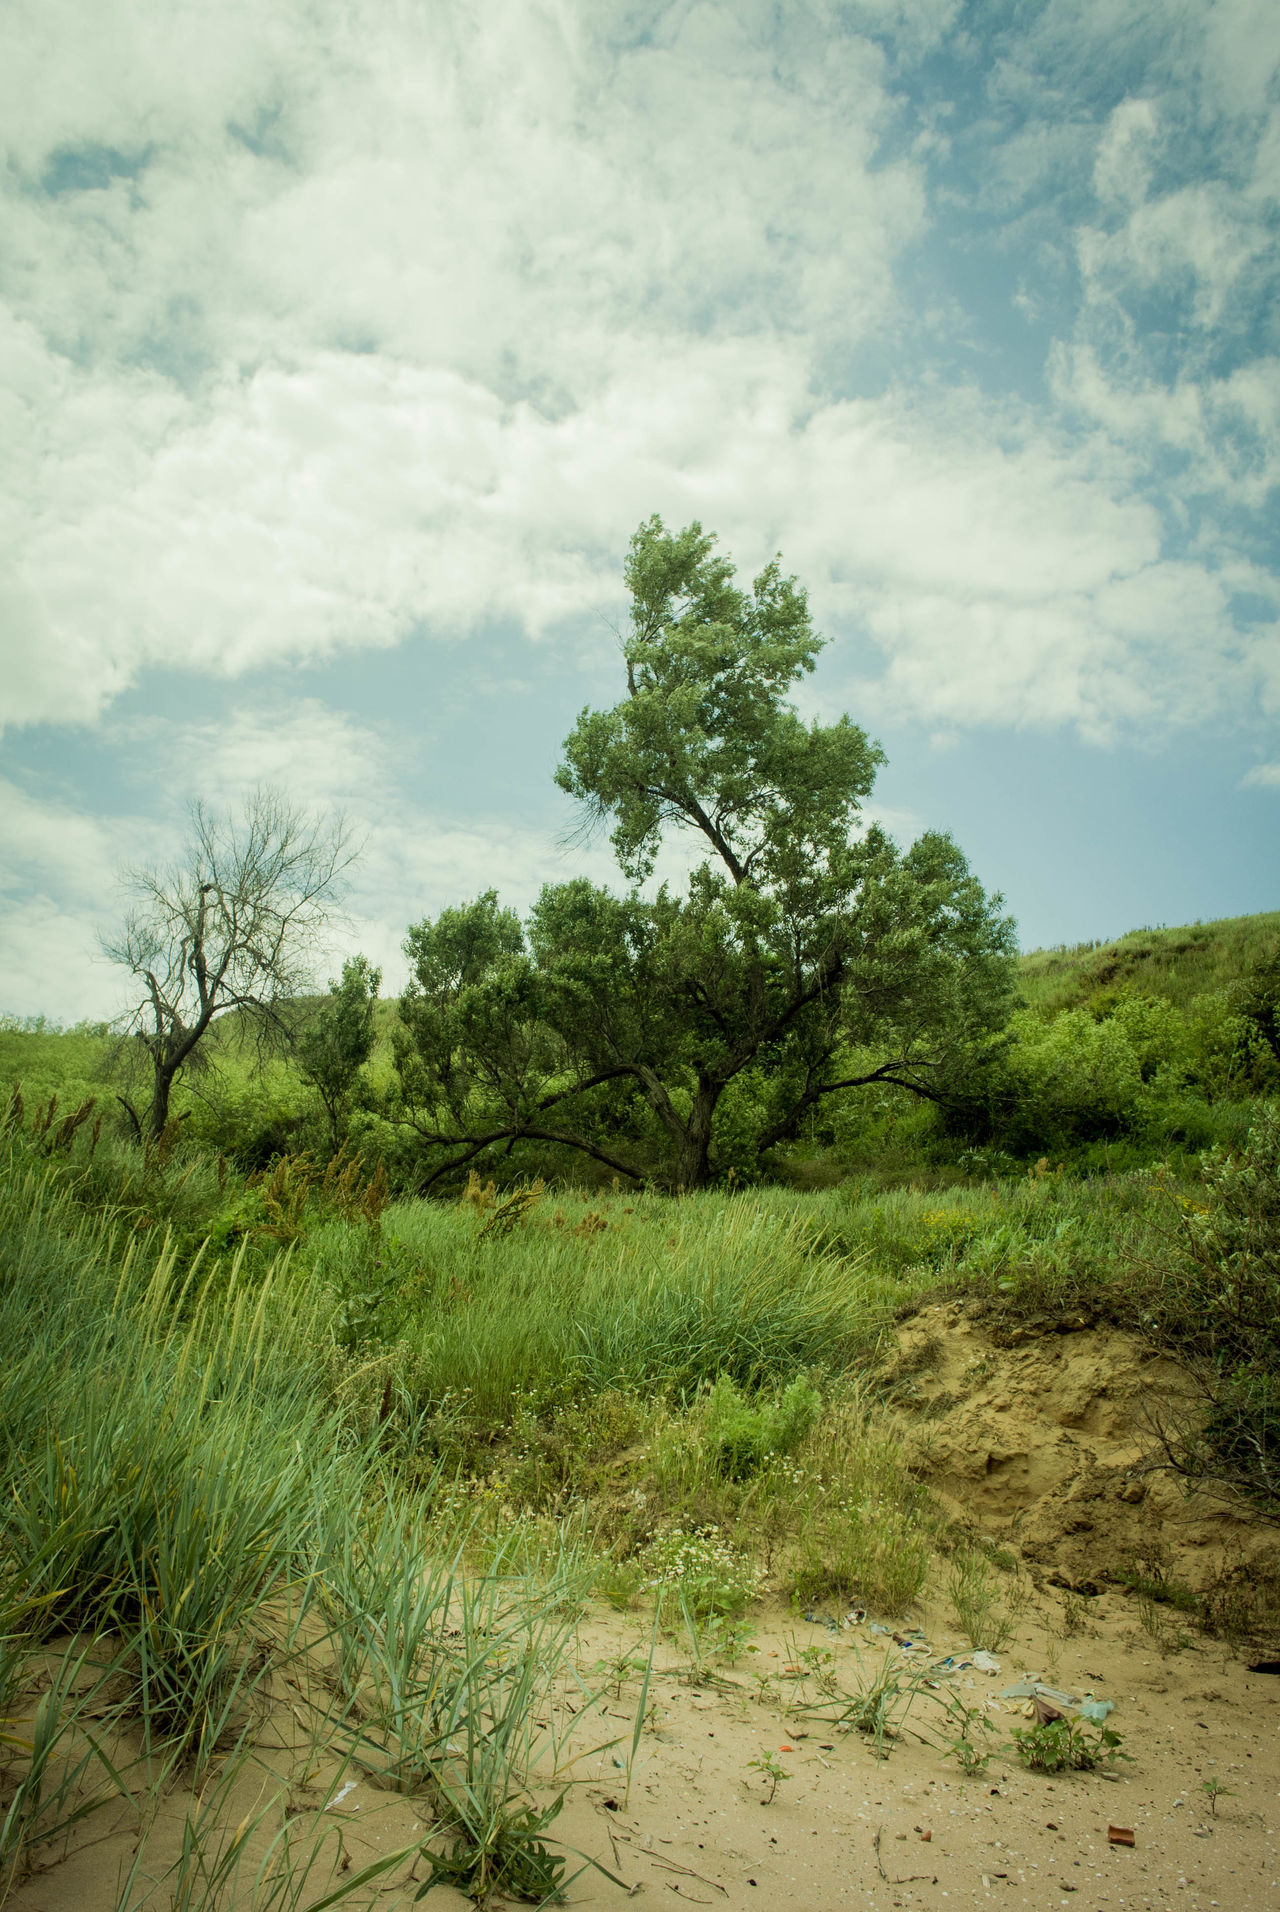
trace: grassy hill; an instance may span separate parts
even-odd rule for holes
[[[1109,943],[1093,942],[1028,952],[1020,959],[1019,978],[1025,1004],[1048,1017],[1070,1008],[1088,1008],[1095,1014],[1105,1013],[1122,994],[1139,994],[1165,999],[1181,1009],[1244,978],[1253,965],[1280,946],[1280,910],[1179,927],[1135,930]]]

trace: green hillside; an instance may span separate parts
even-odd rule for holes
[[[1280,914],[1279,910],[1191,925],[1134,930],[1113,941],[1030,951],[1020,959],[1020,980],[1025,1005],[1051,1017],[1066,1008],[1087,1007],[1095,1014],[1105,1013],[1123,993],[1159,997],[1180,1007],[1246,979],[1252,969],[1280,948]]]

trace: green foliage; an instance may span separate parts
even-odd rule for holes
[[[887,1760],[903,1731],[907,1717],[926,1690],[924,1669],[906,1664],[896,1651],[887,1651],[878,1665],[867,1666],[857,1648],[853,1650],[858,1682],[852,1692],[844,1691],[807,1709],[811,1716],[822,1719],[832,1730],[861,1733],[871,1740],[877,1758]]]
[[[1259,1105],[1244,1148],[1236,1155],[1213,1150],[1199,1168],[1202,1192],[1198,1201],[1168,1190],[1177,1213],[1180,1256],[1169,1299],[1169,1323],[1224,1366],[1261,1358],[1273,1365],[1280,1352],[1280,1103]]]
[[[409,1787],[421,1787],[454,1834],[442,1865],[466,1865],[473,1890],[550,1888],[563,1868],[541,1838],[554,1815],[527,1791],[534,1767],[563,1753],[553,1698],[591,1565],[574,1536],[549,1530],[536,1551],[499,1530],[486,1540],[487,1573],[462,1561],[472,1517],[435,1504],[435,1484],[386,1461],[384,1425],[362,1440],[329,1389],[331,1292],[284,1255],[259,1269],[245,1241],[230,1269],[207,1257],[183,1270],[172,1249],[82,1211],[68,1165],[40,1157],[24,1130],[14,1135],[0,1178],[0,1347],[0,1701],[7,1756],[21,1767],[0,1819],[0,1889],[48,1843],[111,1797],[151,1803],[185,1765],[202,1773],[215,1749],[233,1772],[249,1758],[266,1682],[286,1664],[295,1684],[331,1646],[344,1690],[315,1680],[309,1700],[322,1742]],[[179,1855],[164,1876],[182,1904],[232,1889],[262,1814],[253,1811],[232,1838],[200,1806],[189,1816]],[[272,1838],[256,1878],[264,1904],[300,1904],[326,1829],[318,1820],[312,1846],[295,1852],[292,1833]],[[36,1649],[51,1657],[53,1685],[26,1718],[19,1698]],[[102,1743],[142,1727],[143,1774],[117,1772]],[[136,1864],[120,1902],[138,1906]],[[364,1220],[325,1224],[370,1232]],[[227,1798],[220,1778],[208,1797]]]
[[[298,1068],[303,1080],[316,1090],[328,1120],[332,1147],[336,1151],[341,1144],[347,1113],[361,1074],[372,1053],[376,1031],[376,1005],[382,974],[361,955],[345,961],[339,981],[331,983],[329,997],[308,1020],[297,1041]]]
[[[708,1397],[703,1425],[706,1446],[716,1468],[733,1479],[741,1479],[757,1471],[775,1455],[792,1454],[812,1428],[823,1406],[819,1391],[801,1377],[792,1381],[774,1401],[758,1396],[751,1403],[729,1376],[721,1375]]]
[[[618,897],[581,879],[545,889],[524,927],[491,894],[411,930],[405,946],[412,966],[397,1050],[403,1117],[427,1150],[445,1151],[421,1186],[501,1143],[532,1141],[580,1152],[638,1179],[659,1163],[676,1189],[703,1187],[718,1169],[754,1175],[768,1150],[792,1138],[824,1098],[888,1079],[928,1097],[940,1073],[987,1049],[1009,1006],[1013,928],[979,886],[950,838],[931,833],[901,854],[880,829],[857,827],[882,754],[850,720],[806,725],[786,698],[820,650],[803,591],[771,563],[747,593],[697,524],[674,536],[655,517],[636,532],[627,564],[633,620],[624,648],[627,696],[609,711],[584,711],[567,742],[557,781],[597,820],[608,820],[622,873],[635,884],[649,876],[667,828],[694,830],[706,854],[681,894]]]
[[[790,1779],[793,1776],[773,1752],[768,1752],[748,1760],[748,1770],[759,1773],[762,1779],[768,1783],[769,1789],[764,1801],[765,1805],[773,1803],[779,1785]]]
[[[1238,985],[1258,967],[1272,961],[1280,938],[1280,911],[1181,927],[1135,930],[1112,942],[1034,951],[1020,958],[1018,984],[1027,1003],[1048,1018],[1069,1007],[1085,1007],[1103,1015],[1121,995],[1130,993],[1162,998],[1184,1011],[1202,999]]]
[[[946,1726],[952,1729],[950,1737],[944,1740],[943,1757],[955,1760],[963,1777],[976,1778],[984,1776],[998,1748],[993,1742],[995,1729],[981,1706],[968,1706],[960,1694],[951,1692],[946,1699]]]
[[[497,1894],[540,1905],[559,1901],[566,1857],[547,1846],[546,1835],[563,1807],[563,1794],[541,1810],[519,1800],[505,1803],[497,1814],[489,1813],[472,1823],[465,1821],[444,1852],[427,1854],[431,1870],[428,1887],[447,1883],[484,1906]]]
[[[957,1623],[973,1649],[997,1652],[1009,1644],[1015,1634],[1020,1604],[1016,1591],[1011,1594],[996,1581],[990,1556],[978,1547],[961,1546],[953,1553],[948,1581],[948,1590]]]
[[[737,883],[748,877],[763,888],[788,879],[806,862],[824,863],[842,853],[883,754],[845,717],[833,726],[806,725],[783,700],[799,677],[812,671],[822,641],[812,629],[805,594],[771,562],[748,593],[736,588],[732,563],[714,552],[715,540],[696,523],[673,535],[654,516],[633,537],[624,575],[632,598],[631,632],[624,645],[628,698],[609,712],[584,711],[567,743],[558,783],[602,819],[614,819],[613,845],[625,876],[638,881],[651,874],[665,825],[691,825],[711,841]]]
[[[1027,1770],[1048,1775],[1071,1771],[1113,1770],[1119,1761],[1132,1762],[1130,1755],[1120,1750],[1123,1740],[1120,1732],[1105,1726],[1092,1726],[1082,1719],[1072,1720],[1062,1717],[1022,1729],[1014,1728],[1011,1733],[1012,1751]]]
[[[748,1558],[734,1550],[714,1527],[691,1532],[676,1527],[655,1537],[644,1553],[646,1593],[669,1595],[682,1613],[695,1622],[735,1616],[759,1593],[761,1572]]]

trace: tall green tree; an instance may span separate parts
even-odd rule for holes
[[[633,612],[624,646],[625,696],[609,710],[584,710],[566,742],[557,780],[610,835],[621,870],[634,887],[650,879],[668,832],[688,834],[705,849],[684,890],[619,896],[581,879],[544,889],[525,928],[505,913],[503,937],[471,938],[471,967],[449,969],[430,955],[459,933],[465,911],[410,931],[403,1074],[423,1139],[477,1153],[498,1140],[557,1139],[640,1174],[644,1162],[626,1146],[638,1106],[677,1189],[701,1187],[714,1175],[716,1118],[728,1086],[749,1072],[758,1089],[757,1153],[793,1137],[824,1097],[877,1080],[940,1099],[967,1054],[985,1045],[1008,1013],[1013,927],[977,882],[949,837],[930,832],[904,853],[861,814],[883,754],[849,718],[805,724],[788,698],[821,651],[804,592],[772,562],[746,591],[698,524],[672,535],[653,517],[633,537],[625,571]]]
[[[297,1040],[296,1056],[301,1077],[315,1089],[324,1109],[334,1152],[341,1146],[358,1080],[372,1053],[376,1036],[376,1009],[382,973],[361,954],[344,962],[340,979],[330,983],[329,994],[306,1022]]]

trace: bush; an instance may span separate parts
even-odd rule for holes
[[[1166,1195],[1176,1214],[1176,1255],[1152,1316],[1164,1333],[1199,1356],[1207,1413],[1200,1427],[1164,1431],[1168,1462],[1193,1483],[1249,1502],[1268,1517],[1280,1520],[1280,1104],[1260,1108],[1243,1149],[1237,1155],[1215,1149],[1202,1164],[1199,1191],[1189,1197],[1165,1182]]]
[[[814,1425],[823,1404],[817,1389],[804,1379],[796,1379],[776,1398],[759,1397],[750,1402],[730,1377],[721,1375],[708,1397],[703,1428],[705,1442],[717,1470],[737,1480],[759,1471],[774,1455],[792,1454]]]

